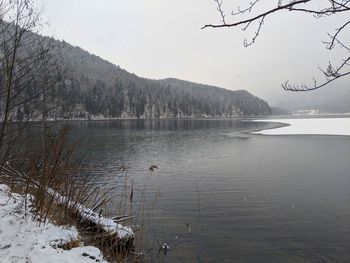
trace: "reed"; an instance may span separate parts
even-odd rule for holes
[[[118,234],[107,231],[96,223],[91,215],[95,217],[102,217],[110,204],[111,198],[109,191],[99,187],[93,183],[90,171],[82,165],[82,161],[75,156],[76,145],[67,142],[68,127],[66,126],[57,133],[49,132],[41,139],[40,144],[35,151],[27,152],[21,154],[3,164],[1,168],[0,181],[10,186],[13,191],[25,195],[25,204],[30,203],[33,205],[25,208],[30,209],[32,216],[39,224],[43,224],[49,221],[58,225],[65,225],[76,226],[82,236],[84,243],[91,244],[93,243],[102,250],[112,262],[125,256],[127,251],[132,249],[133,235],[128,236],[128,238],[120,238]],[[78,241],[73,244],[69,244],[62,246],[69,248],[79,243]],[[89,213],[85,217],[82,212],[85,208]],[[127,223],[125,217],[122,223]],[[125,197],[126,195],[126,184],[125,186]],[[29,197],[32,202],[28,202]],[[117,219],[113,222],[117,223]]]

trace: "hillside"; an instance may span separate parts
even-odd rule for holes
[[[338,85],[340,86],[325,87],[322,89],[310,92],[294,93],[286,93],[284,97],[279,99],[275,106],[286,109],[290,111],[303,110],[309,110],[313,109],[325,114],[330,113],[350,113],[350,91],[346,85]]]
[[[52,40],[52,48],[51,53],[57,69],[55,76],[57,79],[51,92],[46,93],[34,103],[29,102],[21,106],[11,114],[12,119],[27,119],[29,112],[35,111],[40,119],[62,119],[66,118],[81,119],[124,118],[154,118],[177,117],[226,117],[267,115],[271,114],[271,109],[266,102],[243,90],[233,91],[211,86],[173,79],[155,80],[142,78],[128,72],[113,64],[78,47],[74,47],[64,41]],[[28,31],[28,39],[48,39]],[[33,83],[33,88],[38,84]]]

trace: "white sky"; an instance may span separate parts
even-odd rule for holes
[[[44,6],[43,20],[49,24],[45,29],[43,34],[53,36],[83,48],[131,72],[143,77],[158,79],[169,77],[174,77],[186,80],[214,85],[230,89],[245,89],[273,104],[283,96],[290,96],[290,93],[282,92],[280,84],[287,80],[312,83],[312,77],[318,75],[317,65],[327,65],[329,59],[336,58],[336,62],[340,58],[329,53],[321,42],[327,39],[327,32],[331,32],[344,21],[347,17],[337,17],[318,20],[309,15],[285,13],[275,15],[267,19],[256,44],[249,48],[244,48],[242,44],[244,37],[249,35],[237,28],[225,29],[200,29],[205,23],[219,23],[220,19],[214,0],[62,0],[43,0]],[[228,21],[232,19],[229,14],[237,5],[235,0],[224,0]],[[336,85],[348,87],[349,79],[339,81]]]

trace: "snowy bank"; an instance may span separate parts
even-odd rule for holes
[[[48,262],[53,263],[58,262],[62,263],[103,262],[108,262],[103,259],[101,251],[98,248],[90,246],[82,246],[78,232],[74,227],[62,227],[56,226],[50,223],[45,224],[41,222],[32,220],[32,215],[30,211],[30,197],[25,204],[25,198],[20,195],[12,193],[9,187],[0,183],[0,262],[11,262],[18,263],[27,262],[44,263]],[[80,246],[65,250],[61,247],[72,242]]]
[[[60,194],[56,191],[48,187],[44,189],[49,196],[53,197],[55,202],[66,207],[70,209],[76,213],[79,221],[95,232],[104,232],[108,238],[114,242],[116,246],[122,245],[126,248],[130,248],[133,242],[134,236],[133,230],[129,227],[117,223],[131,217],[123,217],[120,219],[117,218],[113,219],[103,217],[102,215],[97,213],[92,209],[88,208],[83,205],[70,200],[70,198]],[[2,166],[3,172],[7,177],[15,176],[18,177],[25,178],[25,175],[12,168],[9,164],[4,165],[6,166]],[[32,179],[30,181],[34,187],[38,188],[41,185],[37,181]]]
[[[271,135],[346,135],[350,136],[350,118],[308,118],[306,119],[277,119],[257,120],[253,120],[260,122],[275,122],[288,124],[288,126],[272,129],[268,129],[252,133],[256,134]]]
[[[83,222],[91,227],[96,228],[104,232],[108,233],[109,236],[113,236],[119,240],[123,240],[125,243],[129,242],[131,246],[134,235],[133,230],[129,227],[119,224],[117,219],[115,220],[108,218],[106,218],[99,214],[95,212],[91,209],[84,206],[68,200],[67,198],[61,195],[49,188],[47,190],[47,194],[54,196],[56,202],[65,205],[69,208],[74,210],[78,213],[81,222]]]

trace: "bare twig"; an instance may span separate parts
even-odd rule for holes
[[[251,0],[246,8],[242,8],[238,7],[238,12],[232,12],[232,16],[235,17],[246,14],[252,16],[245,19],[239,19],[231,23],[227,22],[224,18],[223,1],[217,1],[217,9],[223,19],[220,24],[207,24],[202,27],[202,29],[209,28],[226,28],[243,26],[242,30],[246,31],[254,25],[257,25],[257,29],[249,40],[244,38],[243,44],[246,48],[255,43],[261,31],[265,19],[275,14],[283,11],[296,12],[311,14],[316,18],[325,17],[343,13],[350,11],[350,0],[330,0],[321,4],[315,0],[291,0],[286,3],[282,0],[276,1],[276,6],[267,10],[268,11],[257,12],[255,6],[259,3],[266,3],[269,1],[257,0]],[[312,87],[304,84],[299,85],[291,84],[287,81],[282,85],[283,89],[291,91],[309,91],[321,88],[337,80],[338,79],[349,75],[349,59],[346,54],[341,64],[335,67],[330,61],[325,71],[320,68],[319,69],[324,76],[325,80],[320,82],[315,79]],[[335,34],[328,34],[330,40],[323,42],[328,50],[333,50],[336,44],[346,52],[350,52],[350,47],[340,39],[350,24],[350,20],[343,23],[342,25],[335,29]]]

